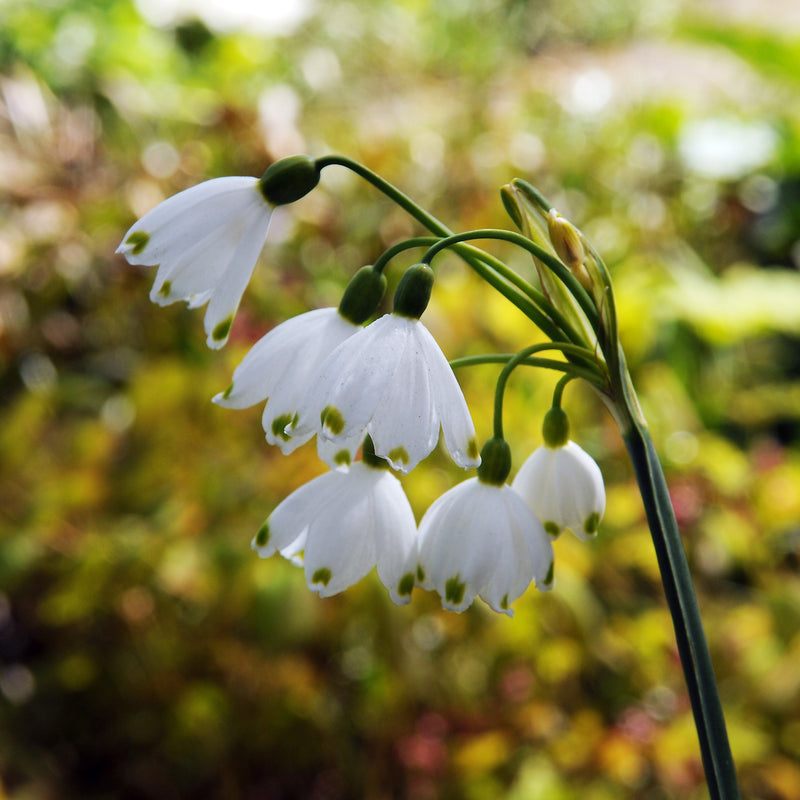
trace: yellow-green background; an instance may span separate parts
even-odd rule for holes
[[[256,337],[293,313],[337,302],[348,275],[418,228],[365,184],[332,167],[317,191],[278,216],[225,350],[206,350],[200,312],[149,304],[150,271],[128,267],[113,251],[130,223],[162,198],[211,176],[260,173],[277,156],[344,152],[382,173],[455,228],[507,226],[497,189],[516,175],[530,179],[583,228],[607,258],[615,277],[624,346],[670,482],[700,600],[745,798],[800,799],[800,452],[800,13],[793,2],[449,0],[445,2],[318,0],[292,30],[219,29],[191,18],[147,22],[128,1],[0,0],[0,795],[26,800],[58,798],[467,798],[471,800],[691,800],[706,796],[693,725],[649,536],[620,436],[596,397],[575,385],[564,395],[575,438],[598,459],[607,481],[608,511],[596,541],[558,540],[555,591],[520,598],[512,621],[477,603],[461,616],[441,611],[437,597],[417,591],[409,607],[394,608],[374,574],[341,596],[322,601],[306,589],[302,572],[278,557],[261,562],[248,548],[251,536],[278,501],[322,469],[311,444],[286,458],[263,442],[259,408],[234,413],[209,403]],[[449,357],[523,347],[538,336],[520,314],[487,291],[454,257],[443,257],[427,321]],[[554,384],[553,375],[518,371],[510,384],[505,425],[517,465],[540,441],[540,422]],[[417,514],[462,476],[439,451],[403,481]],[[490,435],[494,367],[460,375],[481,438]],[[521,271],[530,264],[499,246]]]

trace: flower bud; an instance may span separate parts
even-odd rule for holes
[[[554,209],[550,209],[547,217],[548,231],[552,242],[560,258],[572,269],[584,262],[585,254],[580,234],[574,226]]]
[[[561,448],[568,442],[570,429],[569,422],[567,415],[562,408],[553,406],[545,416],[542,429],[543,437],[545,445],[551,449]]]
[[[586,255],[581,235],[577,228],[554,209],[550,209],[547,216],[547,223],[550,239],[559,257],[587,290],[591,288],[592,281],[584,265]]]
[[[377,272],[370,266],[364,266],[356,273],[346,288],[338,308],[340,315],[354,324],[361,325],[374,314],[385,292],[386,286],[386,277],[381,273]]]
[[[319,182],[320,172],[314,159],[305,155],[297,155],[281,159],[273,163],[265,172],[259,181],[259,187],[263,196],[270,204],[277,206],[291,203],[302,198],[315,188]]]
[[[427,307],[430,297],[434,279],[433,272],[428,264],[419,263],[406,270],[399,283],[394,296],[394,304],[393,313],[418,320]]]
[[[509,446],[505,440],[494,436],[486,442],[481,452],[481,462],[478,468],[478,477],[481,482],[497,486],[503,486],[509,474],[511,467],[511,455]]]

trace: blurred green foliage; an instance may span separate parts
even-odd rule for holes
[[[496,189],[516,175],[534,182],[591,237],[615,271],[624,345],[667,470],[706,625],[745,797],[766,800],[800,799],[800,450],[800,105],[797,101],[800,28],[794,3],[506,0],[288,3],[294,23],[221,22],[211,11],[169,16],[180,5],[110,0],[0,1],[0,798],[430,798],[588,800],[705,797],[697,743],[643,512],[619,435],[592,393],[572,386],[565,396],[576,439],[599,459],[608,484],[609,510],[596,542],[558,541],[555,591],[518,600],[515,619],[498,618],[479,604],[460,616],[441,612],[437,598],[417,591],[410,607],[394,608],[374,575],[336,599],[320,600],[306,589],[301,571],[278,558],[260,562],[249,550],[250,537],[278,501],[322,469],[311,446],[284,458],[262,442],[259,409],[231,413],[209,403],[251,343],[278,320],[335,301],[350,274],[417,227],[364,184],[328,169],[319,190],[278,216],[225,352],[207,351],[199,312],[150,306],[148,272],[131,269],[112,253],[130,223],[165,196],[217,174],[259,174],[277,156],[338,151],[366,162],[456,228],[506,226]],[[427,322],[450,357],[523,347],[539,335],[452,258],[443,258]],[[539,426],[555,381],[550,375],[518,374],[507,397],[506,426],[517,465],[539,442]],[[438,453],[403,481],[418,515],[461,475]],[[481,437],[490,435],[494,368],[460,374]]]

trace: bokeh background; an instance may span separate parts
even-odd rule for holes
[[[572,384],[564,397],[576,439],[600,461],[607,482],[609,511],[596,541],[558,540],[555,591],[521,597],[512,621],[477,603],[461,616],[441,611],[437,597],[416,590],[411,606],[394,608],[374,574],[335,599],[321,600],[307,590],[301,571],[277,557],[262,562],[248,549],[252,534],[280,499],[323,469],[310,445],[285,458],[263,441],[259,408],[233,413],[210,404],[252,342],[277,322],[306,309],[336,303],[350,274],[418,227],[369,187],[341,170],[329,168],[316,192],[279,214],[225,350],[206,350],[200,312],[149,304],[149,270],[130,268],[113,252],[129,224],[163,198],[211,176],[259,173],[287,154],[343,152],[382,173],[455,228],[509,226],[497,188],[517,175],[532,181],[587,233],[613,268],[629,363],[667,473],[700,600],[745,797],[763,800],[800,799],[800,449],[800,6],[788,0],[603,0],[290,1],[245,4],[240,0],[0,0],[0,797],[18,800],[61,798],[421,798],[600,800],[706,798],[693,725],[647,527],[620,436],[592,392]],[[443,257],[427,322],[449,356],[518,349],[539,337],[522,316],[487,291],[454,257]],[[540,442],[540,424],[556,378],[520,370],[509,389],[505,423],[517,466]],[[417,514],[462,476],[439,451],[403,481]],[[460,374],[480,436],[489,437],[495,367]],[[493,247],[524,271],[526,260]]]

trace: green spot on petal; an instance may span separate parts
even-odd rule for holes
[[[447,580],[445,584],[445,600],[455,605],[459,605],[463,600],[466,587],[465,582],[460,581],[459,574]]]
[[[554,579],[554,561],[551,563],[543,584],[544,586],[548,587],[552,586]]]
[[[326,567],[315,570],[312,576],[312,584],[320,583],[327,586],[332,576],[331,570]]]
[[[416,571],[417,581],[421,583],[425,580],[425,572],[421,565],[418,565]]]
[[[548,521],[544,523],[544,528],[547,533],[552,539],[556,539],[560,534],[561,530],[560,526],[556,523],[552,521]]]
[[[335,435],[339,435],[344,430],[345,421],[340,411],[333,406],[328,405],[321,411],[321,424],[326,427]]]
[[[402,596],[411,595],[415,582],[415,578],[413,573],[408,573],[400,579],[398,586],[398,594]]]
[[[410,459],[407,451],[404,447],[400,446],[392,449],[388,454],[388,460],[393,463],[399,463],[408,464]]]
[[[587,535],[592,536],[596,534],[600,523],[600,516],[597,512],[593,512],[586,520],[584,524],[584,530]]]
[[[500,608],[504,610],[507,610],[509,605],[508,600],[508,594],[505,594],[501,600],[500,604]]]
[[[351,456],[349,450],[341,450],[334,455],[333,459],[336,464],[340,466],[349,466],[351,462]]]
[[[479,453],[478,440],[474,437],[469,440],[467,450],[468,457],[471,459],[477,459]]]
[[[160,288],[158,292],[159,295],[165,298],[168,298],[171,292],[172,288],[172,281],[165,281]]]
[[[223,399],[228,399],[232,393],[234,388],[234,384],[232,382],[230,385],[225,391],[222,395]]]
[[[256,533],[255,539],[255,543],[258,548],[262,548],[266,546],[270,537],[269,521],[265,521]]]
[[[270,427],[273,435],[280,438],[284,441],[288,441],[291,439],[291,435],[285,432],[285,428],[294,424],[298,416],[287,413],[280,415],[273,420]]]
[[[134,255],[139,255],[145,248],[149,242],[150,238],[149,234],[143,231],[135,231],[129,235],[125,242],[126,245],[132,245],[131,253]]]
[[[230,331],[234,317],[232,315],[216,325],[212,332],[212,339],[215,341],[222,341],[226,339]]]

